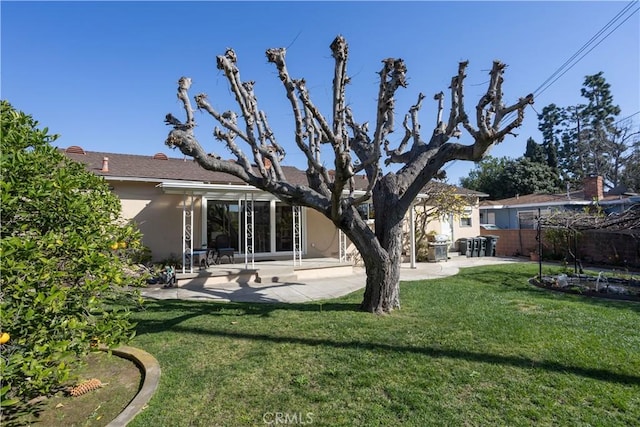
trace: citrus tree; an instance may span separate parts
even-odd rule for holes
[[[37,122],[30,116],[16,110],[4,99],[1,103],[1,204],[2,208],[0,318],[2,390],[2,406],[5,418],[12,408],[24,408],[24,403],[34,397],[54,391],[67,379],[74,364],[98,342],[110,346],[129,340],[133,335],[133,326],[128,316],[127,302],[139,301],[134,289],[145,278],[130,274],[130,255],[139,248],[140,234],[134,226],[119,221],[120,203],[103,179],[85,170],[82,165],[69,159],[50,144],[58,137],[37,126]]]

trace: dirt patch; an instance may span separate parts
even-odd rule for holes
[[[75,384],[94,378],[99,379],[103,386],[77,397],[71,397],[65,392],[60,392],[45,400],[41,404],[42,411],[35,417],[23,421],[34,426],[63,426],[67,427],[82,426],[100,427],[108,424],[120,414],[137,394],[141,386],[142,376],[139,367],[132,361],[100,351],[90,354],[86,360],[86,365],[73,374],[77,380]]]

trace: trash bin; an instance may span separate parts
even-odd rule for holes
[[[478,236],[477,238],[479,242],[478,247],[478,256],[483,258],[486,254],[486,250],[487,244],[486,238],[482,236]]]
[[[496,256],[496,252],[497,242],[499,238],[499,236],[495,235],[487,235],[483,236],[487,239],[486,252],[486,256]]]
[[[479,256],[480,246],[480,240],[478,237],[474,237],[473,239],[472,237],[472,252],[471,256],[473,257],[477,257]]]
[[[468,257],[472,257],[472,245],[473,239],[467,238],[461,238],[457,240],[458,248],[458,250],[462,256],[462,253]]]

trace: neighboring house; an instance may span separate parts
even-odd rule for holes
[[[479,213],[480,199],[488,197],[487,194],[448,184],[436,181],[432,181],[425,186],[422,193],[416,200],[416,209],[418,216],[421,209],[421,203],[423,198],[427,199],[431,195],[435,193],[449,193],[460,197],[464,199],[468,205],[461,214],[448,214],[438,220],[429,222],[426,226],[425,233],[433,232],[434,233],[447,236],[449,241],[453,243],[462,238],[474,237],[478,235],[481,222]]]
[[[482,201],[479,208],[481,224],[494,224],[503,229],[535,229],[535,219],[540,208],[541,215],[546,215],[558,210],[580,210],[598,204],[606,213],[621,212],[633,204],[635,200],[629,195],[618,192],[603,193],[603,179],[600,175],[585,178],[582,190],[555,194],[533,194],[492,201]]]
[[[164,153],[148,156],[84,151],[81,147],[73,146],[62,151],[70,158],[85,164],[88,170],[104,178],[121,201],[123,218],[135,221],[143,234],[143,243],[151,249],[154,262],[170,258],[188,260],[193,251],[205,248],[219,234],[227,234],[237,255],[236,260],[248,256],[252,259],[318,258],[331,257],[346,260],[349,252],[354,250],[345,237],[325,216],[315,210],[287,205],[272,195],[248,185],[232,175],[205,170],[191,159],[169,158]],[[448,234],[452,239],[479,235],[478,197],[483,194],[471,192],[477,196],[462,220],[429,225],[439,233]],[[291,184],[307,184],[306,172],[293,167],[284,166],[283,170]],[[361,213],[373,223],[374,213],[367,204],[361,206]],[[366,189],[367,179],[357,180],[361,190]],[[464,190],[465,196],[472,194]]]
[[[495,254],[503,256],[523,255],[528,256],[539,251],[539,243],[537,239],[537,221],[538,211],[543,217],[558,211],[577,210],[598,206],[607,214],[623,213],[632,206],[640,203],[640,196],[615,189],[605,194],[603,188],[603,180],[601,176],[585,177],[582,190],[557,194],[534,194],[493,201],[484,201],[480,203],[480,220],[482,224],[494,224],[498,227],[491,229],[483,229],[481,234],[498,236]],[[593,230],[582,234],[579,247],[572,249],[578,258],[591,262],[625,265],[638,265],[638,241],[628,233],[620,231]],[[543,253],[552,254],[559,249],[543,234],[542,239]]]

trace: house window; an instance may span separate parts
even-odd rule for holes
[[[364,203],[360,205],[357,208],[362,218],[366,221],[373,221],[375,218],[375,211],[372,203]]]
[[[472,225],[472,212],[471,208],[465,208],[464,212],[461,214],[460,219],[460,227],[471,227]]]
[[[251,202],[253,218],[251,232],[249,232],[245,220],[246,201],[231,201],[208,199],[206,213],[206,242],[214,242],[217,235],[222,234],[228,235],[235,252],[245,252],[245,234],[251,233],[253,237],[253,252],[258,253],[288,252],[293,250],[294,235],[293,230],[293,208],[289,205],[273,201],[257,201]]]
[[[518,214],[518,221],[520,229],[536,229],[537,212],[533,211],[519,211]]]
[[[495,224],[496,222],[495,215],[496,217],[495,212],[481,212],[479,213],[480,219],[480,224]]]
[[[536,229],[538,220],[538,211],[518,211],[518,221],[520,229]],[[540,211],[541,216],[549,215],[551,210],[546,209]]]

